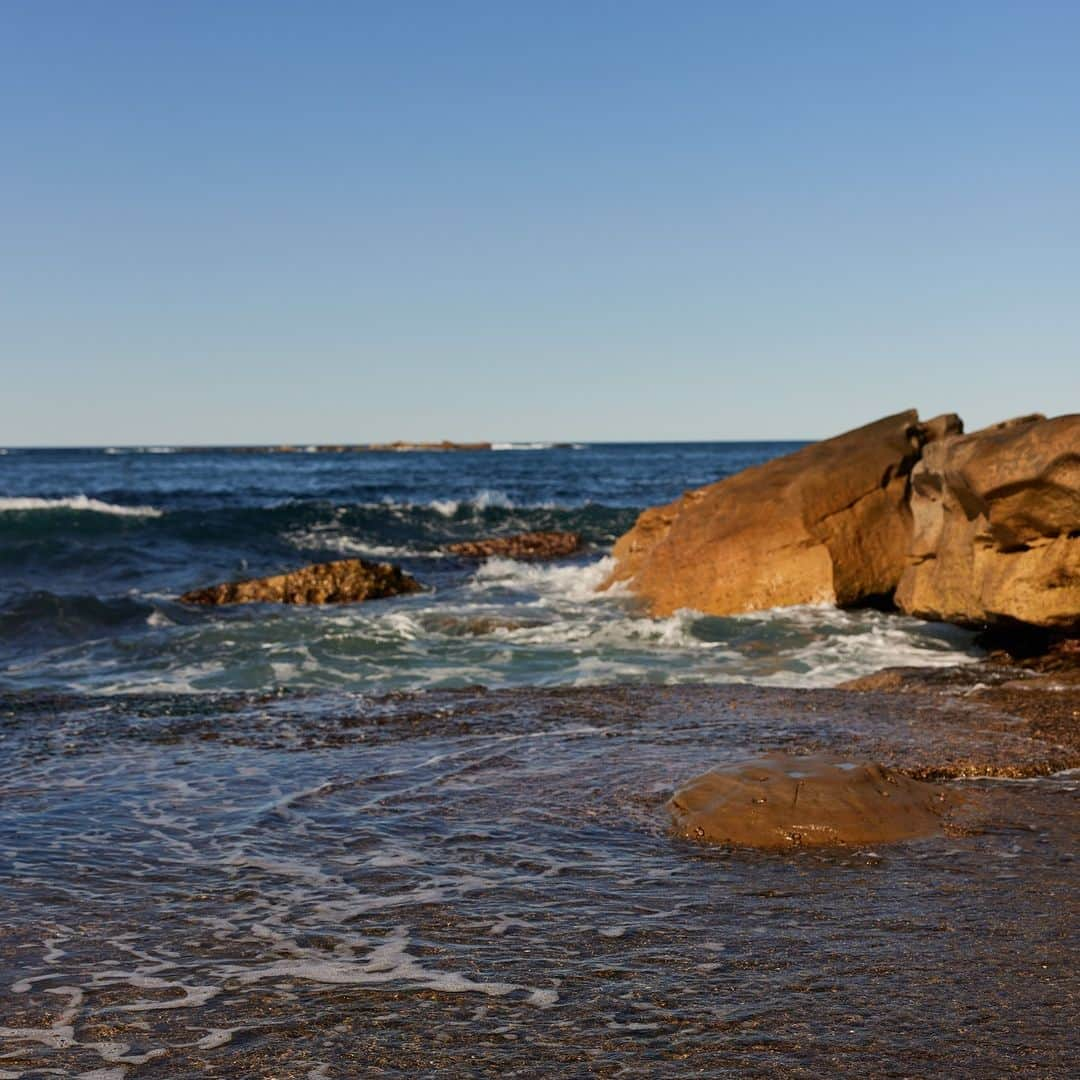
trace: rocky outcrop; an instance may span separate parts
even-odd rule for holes
[[[499,556],[515,559],[541,560],[562,558],[576,553],[582,546],[582,538],[578,533],[558,531],[537,531],[502,537],[446,544],[446,552],[469,558],[484,558]]]
[[[1080,629],[1080,416],[1027,416],[964,436],[960,419],[950,414],[922,423],[911,410],[817,444],[694,491],[667,506],[646,510],[615,546],[616,568],[608,584],[624,580],[657,616],[686,607],[717,615],[821,601],[845,606],[890,601],[904,613],[981,628],[1036,627],[1059,633]]]
[[[353,603],[422,591],[423,585],[396,566],[359,559],[348,559],[312,565],[284,574],[217,585],[185,593],[180,599],[185,603],[209,605],[264,602],[268,603],[311,604]]]
[[[887,843],[936,833],[942,829],[942,816],[953,796],[943,787],[919,781],[880,765],[824,755],[801,757],[775,752],[755,760],[717,768],[698,777],[676,792],[668,804],[676,833],[687,838],[738,846],[772,849]]]
[[[967,435],[944,439],[927,447],[912,474],[911,510],[913,525],[910,557],[895,594],[898,609],[920,617],[976,626],[1016,623],[1069,630],[1080,626],[1080,414],[1049,419],[1039,416],[1025,417]]]
[[[916,412],[910,409],[687,493],[670,505],[644,511],[631,531],[615,544],[616,569],[608,584],[625,580],[656,615],[668,615],[683,607],[719,615],[805,603],[857,604],[892,595],[905,567],[912,525],[907,504],[909,477],[926,444],[963,429],[955,416],[944,416],[921,425]]]

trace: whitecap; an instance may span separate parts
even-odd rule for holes
[[[84,493],[72,496],[59,498],[21,497],[0,497],[0,512],[23,512],[61,510],[92,512],[121,516],[161,518],[163,511],[149,506],[122,506],[87,497]]]
[[[514,588],[562,598],[577,603],[591,602],[613,594],[597,592],[598,588],[614,569],[614,558],[606,557],[584,565],[546,565],[496,557],[486,561],[474,574],[472,588],[479,590]]]

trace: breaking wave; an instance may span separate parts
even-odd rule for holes
[[[79,494],[73,496],[58,498],[20,497],[0,497],[0,512],[74,511],[81,512],[91,512],[116,516],[157,518],[162,516],[162,510],[149,506],[127,506],[113,504]]]

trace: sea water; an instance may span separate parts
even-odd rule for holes
[[[795,448],[795,443],[568,445],[500,444],[504,451],[387,453],[167,452],[170,447],[8,451],[0,461],[0,688],[64,689],[98,693],[300,689],[398,690],[624,683],[746,682],[798,686],[825,686],[893,664],[952,664],[974,655],[970,633],[872,611],[840,612],[825,605],[718,619],[687,610],[663,620],[648,619],[624,590],[596,591],[611,570],[610,547],[642,509]],[[313,562],[353,556],[396,562],[429,588],[421,594],[360,605],[315,608],[255,606],[197,610],[177,602],[184,591],[226,580],[277,573]],[[550,564],[459,559],[444,550],[451,542],[550,528],[580,532],[586,544],[580,556]]]

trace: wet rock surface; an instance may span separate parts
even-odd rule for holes
[[[378,698],[341,694],[61,696],[0,694],[0,824],[9,871],[0,875],[0,1021],[7,1070],[33,1076],[116,1073],[147,1080],[197,1075],[273,1076],[288,1080],[376,1075],[659,1076],[927,1076],[1072,1075],[1078,982],[1075,963],[1076,778],[953,780],[976,811],[966,831],[884,845],[758,851],[673,840],[663,804],[681,783],[710,765],[733,764],[772,751],[879,761],[891,769],[1010,768],[1037,776],[1049,745],[1013,716],[961,696],[715,686],[409,693]]]
[[[458,542],[446,545],[445,551],[462,557],[480,559],[498,556],[524,560],[550,560],[570,556],[581,550],[583,542],[579,533],[559,531],[537,531],[508,536]]]
[[[898,695],[917,702],[920,710],[931,702],[971,708],[981,714],[986,733],[993,738],[995,732],[1002,736],[1001,746],[1014,736],[1029,737],[1044,747],[1043,760],[1036,770],[1045,773],[1080,767],[1080,640],[1066,639],[1055,644],[1045,653],[1020,659],[1000,650],[979,663],[944,668],[894,667],[843,684],[840,689],[848,692]],[[991,766],[995,775],[1022,777],[1030,775],[1034,763],[997,761]],[[954,775],[978,775],[986,763],[952,761],[951,766],[958,770]],[[945,776],[944,763],[936,770],[924,770],[925,775]]]
[[[709,770],[678,789],[667,805],[678,836],[729,845],[769,849],[883,844],[941,832],[944,812],[957,797],[940,785],[918,781],[875,763],[826,754],[799,756],[775,753]]]
[[[183,602],[200,605],[216,605],[250,603],[325,604],[353,603],[419,592],[424,588],[419,582],[396,566],[359,559],[348,559],[311,565],[285,574],[221,584],[188,592],[179,597]]]

